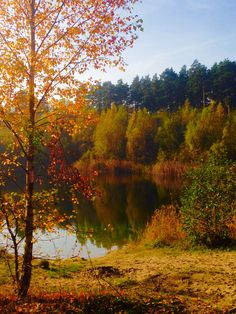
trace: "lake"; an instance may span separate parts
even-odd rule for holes
[[[72,209],[76,211],[72,223],[76,232],[72,233],[68,233],[64,228],[58,228],[55,232],[47,233],[40,230],[36,235],[37,242],[34,245],[34,256],[45,258],[67,258],[75,256],[85,257],[84,258],[101,256],[112,250],[119,248],[141,235],[147,223],[154,211],[162,205],[177,201],[180,187],[180,182],[173,180],[161,181],[154,177],[120,176],[103,176],[96,179],[96,188],[100,193],[93,203],[81,198],[80,204],[75,207],[67,200],[60,206],[62,211],[71,213]]]
[[[81,257],[88,258],[88,253],[90,257],[96,257],[104,255],[111,250],[119,248],[138,237],[143,231],[154,210],[164,204],[167,204],[177,200],[180,187],[180,181],[172,180],[161,181],[154,177],[120,176],[105,176],[97,178],[96,186],[100,194],[93,203],[83,199],[77,207],[75,220],[77,235],[69,233],[65,230],[59,229],[54,233],[46,234],[38,233],[38,241],[35,245],[34,255],[53,258],[58,257],[66,258],[79,255]],[[83,235],[86,234],[92,230],[91,239]],[[71,209],[69,204],[64,204],[64,210]]]

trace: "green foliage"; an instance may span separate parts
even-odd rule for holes
[[[206,102],[206,93],[208,82],[208,72],[207,68],[196,60],[195,59],[189,70],[188,71],[188,81],[187,85],[189,97],[191,101],[195,106],[200,107],[205,106]]]
[[[187,173],[185,180],[185,187],[181,199],[181,211],[183,218],[184,229],[194,243],[200,243],[205,244],[208,246],[217,246],[225,244],[230,240],[229,224],[236,213],[236,163],[231,163],[224,158],[218,159],[214,156],[211,156],[207,162],[200,167],[192,170]]]
[[[167,68],[160,76],[159,82],[159,86],[158,95],[162,102],[166,104],[168,109],[172,111],[177,109],[177,101],[176,97],[178,94],[178,75],[174,72],[172,68]]]
[[[110,108],[112,103],[114,102],[118,104],[122,104],[126,102],[128,98],[129,90],[129,86],[120,79],[120,80],[117,81],[117,84],[113,84],[109,81],[103,83],[103,84],[99,83],[96,87],[95,85],[95,90],[92,95],[92,97],[90,94],[90,97],[93,102],[93,104],[98,110],[100,112],[103,110]]]
[[[130,117],[126,135],[127,137],[127,158],[135,162],[140,163],[150,163],[154,161],[156,156],[155,145],[155,138],[156,122],[154,118],[148,113],[146,109],[134,111]]]
[[[177,74],[172,68],[167,68],[159,75],[155,74],[151,79],[149,76],[142,77],[136,76],[130,85],[123,83],[121,79],[115,84],[108,81],[98,85],[95,92],[92,97],[93,103],[100,113],[102,109],[110,108],[112,102],[119,104],[123,103],[134,106],[140,109],[146,107],[151,113],[160,110],[167,110],[172,112],[177,110],[183,104],[186,99],[190,99],[193,106],[197,108],[202,108],[207,105],[210,99],[224,104],[230,113],[231,108],[235,108],[236,102],[236,82],[235,78],[236,72],[236,62],[227,60],[216,63],[209,69],[197,60],[195,60],[188,70],[185,64]]]
[[[95,153],[98,158],[105,159],[121,159],[125,157],[125,150],[126,140],[125,136],[128,119],[128,114],[123,105],[118,108],[113,104],[111,108],[101,114],[100,120],[96,128],[94,138],[94,147]]]
[[[166,157],[167,158],[171,158],[171,156],[179,150],[180,146],[184,141],[184,131],[181,119],[177,112],[176,114],[166,116],[163,120],[161,126],[158,128],[157,133],[157,141],[159,145],[159,155],[161,154],[161,157],[164,153]],[[159,157],[158,155],[158,160],[160,160],[160,155]]]
[[[196,116],[196,110],[192,108],[190,103],[187,99],[182,107],[176,112],[171,114],[163,113],[159,114],[160,120],[160,125],[157,130],[156,138],[156,142],[158,143],[159,152],[158,153],[158,161],[163,161],[163,159],[170,159],[179,153],[185,139],[185,134],[187,126]]]
[[[206,159],[211,152],[215,154],[221,154],[222,149],[227,152],[227,159],[236,160],[236,110],[232,110],[228,113],[227,108],[224,104],[213,101],[202,109],[198,109],[193,107],[187,98],[183,105],[176,112],[164,111],[159,111],[152,113],[145,108],[136,110],[125,106],[118,106],[113,104],[109,110],[104,111],[100,114],[95,115],[94,119],[95,123],[85,131],[79,132],[73,138],[73,142],[68,138],[67,150],[70,162],[75,162],[74,156],[80,157],[81,165],[95,165],[91,169],[103,171],[105,163],[110,166],[119,165],[120,162],[129,162],[134,165],[136,164],[145,165],[172,160],[191,163],[194,162],[201,162]],[[122,167],[124,172],[129,171],[129,173],[133,171],[124,163]],[[99,167],[95,166],[99,163]]]
[[[203,152],[209,150],[213,144],[221,140],[224,126],[226,120],[226,116],[222,104],[217,105],[214,101],[208,106],[203,109],[203,110],[199,112],[195,119],[188,124],[187,129],[185,135],[185,142],[187,146],[190,150]]]
[[[236,95],[236,83],[235,78],[236,66],[236,62],[234,61],[225,60],[218,63],[219,64],[216,63],[212,66],[211,71],[211,89],[212,91],[211,96],[213,99],[224,103],[228,108],[230,111],[230,108],[233,104],[235,107]]]
[[[221,144],[227,152],[228,158],[232,160],[236,160],[236,131],[235,133],[236,127],[236,115],[235,110],[229,117],[223,129],[222,133],[222,137]]]

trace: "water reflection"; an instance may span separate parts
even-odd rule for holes
[[[98,178],[96,183],[97,189],[101,195],[92,203],[82,198],[80,203],[76,208],[76,216],[74,221],[79,239],[81,244],[85,239],[79,235],[92,229],[93,231],[93,236],[90,240],[90,244],[98,248],[109,250],[114,247],[120,247],[126,243],[131,239],[135,239],[143,230],[155,209],[176,199],[178,195],[178,190],[180,185],[175,183],[173,186],[166,184],[162,186],[160,180],[159,182],[154,178],[126,177],[108,176]],[[71,210],[71,204],[63,207]]]
[[[36,237],[37,241],[34,246],[34,257],[38,257],[47,259],[48,258],[52,259],[59,258],[69,258],[74,257],[87,258],[85,259],[102,256],[108,253],[108,251],[117,249],[117,246],[112,246],[109,250],[102,246],[98,247],[91,239],[86,239],[85,243],[81,243],[74,234],[69,233],[65,230],[61,229],[57,229],[54,233],[36,232]]]
[[[74,208],[70,201],[70,197],[62,191],[59,206],[61,211],[71,214],[74,209],[76,213],[72,221],[72,223],[76,231],[74,234],[67,234],[66,230],[59,226],[55,233],[50,234],[39,232],[37,236],[39,239],[35,246],[34,255],[48,257],[60,257],[64,258],[76,255],[87,258],[89,250],[91,257],[100,256],[105,254],[110,250],[121,247],[130,240],[136,238],[143,230],[155,209],[163,205],[177,200],[180,186],[180,181],[161,181],[156,178],[147,178],[130,176],[128,177],[107,176],[97,178],[96,186],[101,195],[94,202],[90,202],[82,198],[79,205]],[[93,230],[91,239],[83,236]]]

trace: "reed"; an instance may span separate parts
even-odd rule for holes
[[[138,164],[136,164],[130,161],[124,160],[114,160],[116,159],[108,160],[98,160],[95,159],[91,160],[81,160],[75,163],[75,167],[79,169],[81,173],[85,173],[87,174],[92,173],[96,171],[100,174],[113,174],[118,175],[141,174],[145,172],[146,172],[146,170],[145,166]]]
[[[168,161],[158,162],[153,166],[152,171],[153,174],[159,177],[166,178],[181,178],[188,168],[186,165],[178,161],[174,160],[170,160]]]
[[[177,208],[173,205],[165,205],[155,211],[150,221],[147,225],[144,233],[143,240],[148,243],[152,243],[155,246],[168,246],[173,245],[181,241],[186,238],[186,234],[182,231],[182,225],[180,219],[180,214],[178,213]]]

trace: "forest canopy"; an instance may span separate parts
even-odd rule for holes
[[[109,81],[98,84],[98,88],[92,97],[94,104],[100,111],[110,107],[112,102],[119,104],[125,104],[139,108],[145,107],[152,112],[162,109],[167,109],[171,111],[175,111],[183,104],[186,99],[189,99],[192,105],[199,108],[208,104],[210,100],[222,103],[229,108],[236,106],[236,61],[226,60],[216,63],[209,69],[197,60],[195,60],[188,70],[185,64],[177,74],[172,68],[167,68],[158,76],[156,73],[152,78],[148,75],[143,77],[136,76],[130,85],[119,79],[115,85]]]
[[[196,60],[192,64],[189,69],[184,65],[177,74],[172,68],[166,69],[162,74],[142,77],[136,76],[130,85],[120,80],[115,84],[109,81],[98,84],[93,93],[88,96],[92,99],[93,105],[90,109],[96,117],[95,122],[90,128],[74,137],[71,144],[77,151],[74,161],[82,158],[81,162],[92,163],[93,160],[127,160],[135,164],[154,164],[161,161],[170,160],[177,160],[181,162],[197,162],[203,160],[213,153],[220,155],[222,151],[226,152],[228,158],[232,160],[236,159],[235,131],[236,123],[236,62],[227,59],[213,65],[210,69]]]

